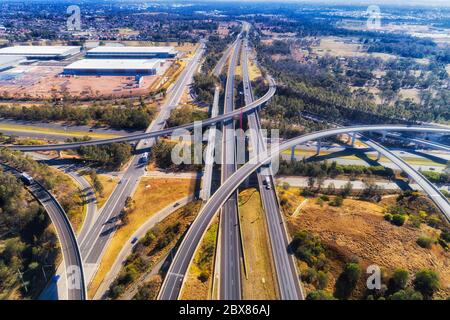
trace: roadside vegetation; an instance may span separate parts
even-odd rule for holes
[[[206,232],[205,235],[196,252],[193,260],[186,275],[185,283],[181,292],[181,299],[190,300],[205,300],[212,299],[212,291],[215,253],[219,224],[216,218]]]
[[[98,271],[93,279],[89,288],[89,292],[90,296],[94,296],[102,281],[113,265],[124,244],[129,241],[132,236],[146,221],[171,204],[192,194],[195,189],[195,181],[186,179],[165,179],[142,177],[133,197],[128,197],[119,219],[116,223],[116,230],[102,258]],[[163,247],[163,241],[159,244]]]
[[[118,276],[110,287],[108,294],[110,299],[116,299],[122,295],[133,282],[139,289],[134,299],[140,300],[141,299],[145,300],[155,298],[161,283],[160,279],[155,281],[154,277],[149,276],[150,279],[146,279],[146,275],[151,271],[155,264],[159,262],[176,244],[186,230],[188,224],[192,222],[200,207],[200,203],[196,202],[187,205],[177,210],[167,218],[157,224],[147,232],[145,236],[137,242],[133,249],[133,253],[128,257]],[[158,276],[158,271],[153,273]]]
[[[199,121],[204,120],[208,118],[208,113],[195,107],[191,106],[183,106],[172,111],[170,116],[167,122],[167,127],[173,127],[195,122],[195,121]]]
[[[239,214],[245,260],[246,272],[242,277],[242,281],[243,299],[254,300],[277,299],[277,285],[274,266],[272,262],[272,254],[276,254],[271,249],[265,215],[261,201],[260,194],[256,189],[250,188],[239,193]]]
[[[0,168],[0,292],[0,300],[15,299],[36,299],[46,284],[43,272],[49,277],[55,272],[56,264],[59,259],[58,241],[50,220],[44,209],[25,189],[22,183],[9,173],[5,173]]]
[[[46,165],[39,163],[24,155],[20,152],[16,152],[5,148],[0,148],[0,161],[9,165],[21,171],[26,172],[32,176],[38,181],[57,198],[58,201],[67,213],[75,231],[76,231],[81,227],[84,217],[84,198],[82,192],[72,180],[71,178],[59,171]]]
[[[131,157],[132,148],[129,143],[121,142],[95,146],[82,146],[73,151],[81,157],[86,160],[92,161],[97,166],[112,170],[117,170],[121,168],[124,164],[128,162]],[[77,138],[69,139],[68,142],[82,142],[91,140],[88,136],[83,138]]]
[[[330,162],[326,160],[322,162],[308,162],[305,157],[301,160],[288,161],[282,160],[280,162],[280,166],[278,174],[283,175],[294,175],[307,176],[317,178],[335,178],[339,176],[346,175],[352,178],[363,176],[378,176],[389,179],[393,178],[396,175],[392,169],[381,166],[348,165],[343,165],[339,164],[335,161]]]
[[[185,151],[191,154],[186,155],[186,162],[190,162],[190,164],[188,163],[175,164],[172,160],[172,152],[173,148],[177,145],[177,142],[166,140],[160,139],[152,148],[151,156],[151,160],[158,168],[170,171],[197,171],[201,170],[202,166],[201,164],[194,164],[194,144],[186,144],[182,150],[177,150],[179,151],[178,155],[184,159],[184,151]]]
[[[143,101],[137,107],[130,102],[126,101],[123,105],[116,106],[106,105],[96,105],[88,107],[83,107],[67,105],[48,105],[27,107],[11,106],[0,106],[0,117],[4,118],[29,121],[62,121],[79,125],[85,125],[89,124],[96,125],[104,125],[119,129],[126,129],[141,130],[146,129],[153,119],[156,112],[155,108],[147,106]]]

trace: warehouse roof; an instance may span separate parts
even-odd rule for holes
[[[65,67],[65,69],[92,70],[137,70],[150,69],[157,68],[158,63],[162,61],[158,59],[84,59],[73,63]]]
[[[88,51],[88,53],[100,53],[98,54],[107,53],[123,53],[140,54],[163,53],[176,54],[176,49],[172,46],[133,46],[99,46]]]
[[[15,55],[28,56],[26,57],[33,56],[63,56],[70,55],[76,53],[80,51],[80,47],[76,46],[15,46],[11,47],[7,47],[0,49],[0,55]]]
[[[16,65],[25,60],[26,60],[26,58],[22,56],[6,56],[0,55],[0,70],[4,70],[3,69],[12,67]]]

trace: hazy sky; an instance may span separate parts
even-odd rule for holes
[[[378,4],[383,5],[429,5],[433,6],[436,5],[450,7],[450,0],[216,0],[214,1],[227,2],[274,2],[307,3],[334,4],[353,4],[374,5]],[[174,0],[177,1],[182,1],[187,2],[198,1],[213,2],[213,0]],[[172,0],[158,0],[163,1],[169,2]],[[150,0],[139,0],[148,2],[152,0]],[[132,1],[134,0],[127,0]]]
[[[256,1],[279,2],[301,2],[316,3],[339,4],[368,4],[366,5],[375,4],[381,4],[404,5],[441,5],[450,6],[450,0],[240,0],[240,2],[252,2]],[[232,0],[230,1],[236,1]]]

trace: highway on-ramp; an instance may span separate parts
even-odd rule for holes
[[[72,228],[69,220],[64,210],[53,195],[40,184],[36,180],[26,187],[32,195],[38,200],[45,209],[49,216],[56,230],[56,233],[60,243],[63,256],[63,262],[65,266],[68,294],[67,296],[69,300],[86,300],[87,297],[82,258],[79,249],[75,234]],[[0,165],[19,179],[22,173],[14,168],[4,164]]]

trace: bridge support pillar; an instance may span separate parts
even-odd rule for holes
[[[291,162],[295,161],[296,160],[295,155],[295,151],[296,147],[295,146],[291,148]]]
[[[385,141],[386,137],[386,133],[387,135],[386,131],[383,131],[381,132],[382,136],[382,141]]]
[[[351,146],[354,148],[355,147],[356,133],[352,133],[351,136]]]
[[[379,152],[378,151],[376,161],[379,161],[381,158],[381,153]]]
[[[320,139],[318,140],[317,141],[317,148],[316,155],[319,155],[320,153],[322,142],[321,144],[321,139]]]
[[[58,158],[61,158],[62,157],[62,153],[61,150],[58,150]]]

